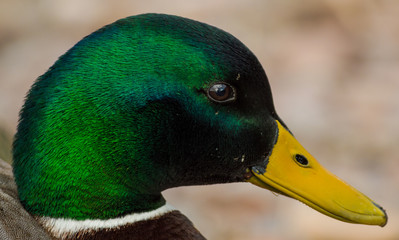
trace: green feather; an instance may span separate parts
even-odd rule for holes
[[[146,14],[122,19],[97,31],[83,39],[67,52],[43,75],[36,81],[28,95],[20,116],[20,122],[14,144],[14,172],[21,201],[27,210],[34,215],[80,219],[95,218],[104,219],[154,209],[165,204],[160,192],[168,188],[185,185],[242,181],[246,169],[256,164],[265,164],[265,157],[272,149],[275,139],[276,125],[274,119],[278,119],[274,109],[267,78],[258,60],[242,43],[231,35],[217,28],[188,19],[168,15]],[[217,104],[208,99],[206,91],[213,83],[222,81],[229,83],[237,89],[237,100],[230,104]],[[245,163],[236,160],[245,156]]]

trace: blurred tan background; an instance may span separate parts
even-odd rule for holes
[[[149,12],[169,13],[195,19],[221,28],[233,34],[247,45],[258,57],[267,72],[272,87],[277,111],[302,143],[324,166],[372,198],[386,209],[389,216],[388,225],[384,228],[343,223],[327,217],[294,200],[282,197],[248,184],[236,184],[179,188],[166,191],[165,195],[169,202],[188,216],[208,239],[249,239],[297,240],[368,239],[388,240],[399,239],[399,157],[397,149],[399,141],[399,1],[337,0],[312,1],[246,0],[157,1],[63,0],[0,0],[0,130],[0,157],[10,160],[9,146],[17,124],[18,113],[25,95],[33,81],[50,67],[57,58],[83,37],[104,25],[126,16]]]

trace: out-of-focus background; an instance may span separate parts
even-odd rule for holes
[[[10,143],[16,128],[19,110],[25,95],[33,81],[50,67],[57,58],[83,37],[106,24],[127,16],[150,12],[168,13],[183,16],[211,24],[230,32],[246,44],[257,56],[267,72],[273,92],[277,111],[304,146],[326,167],[385,207],[390,218],[385,228],[344,223],[325,216],[294,200],[282,197],[248,184],[234,184],[178,188],[166,191],[165,196],[170,203],[187,215],[207,238],[214,239],[333,240],[375,239],[386,240],[399,239],[399,157],[398,153],[399,133],[399,1],[333,0],[280,1],[276,0],[209,0],[193,1],[175,0],[171,1],[155,0],[142,1],[78,0],[0,0],[0,158],[10,160]]]

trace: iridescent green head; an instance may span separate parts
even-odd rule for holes
[[[231,35],[217,28],[188,19],[169,15],[147,14],[122,19],[95,32],[78,43],[64,55],[42,76],[35,83],[29,93],[22,111],[14,146],[14,171],[22,203],[33,214],[57,217],[84,218],[106,218],[134,211],[143,211],[162,205],[161,191],[175,186],[243,181],[248,167],[258,164],[265,165],[265,159],[274,145],[277,128],[270,90],[265,73],[255,56],[238,40]]]
[[[238,40],[231,35],[217,28],[188,19],[167,15],[147,14],[122,19],[95,32],[78,43],[64,55],[43,75],[36,81],[29,93],[22,111],[14,145],[14,172],[21,202],[32,215],[60,218],[87,219],[104,219],[117,217],[125,214],[152,210],[165,204],[160,191],[177,186],[248,181],[257,185],[302,201],[320,212],[343,221],[368,224],[385,225],[387,220],[384,210],[368,198],[326,171],[316,161],[295,139],[275,113],[270,89],[266,75],[256,57]]]

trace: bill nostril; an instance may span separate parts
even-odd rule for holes
[[[296,162],[300,164],[302,166],[308,166],[309,164],[309,162],[306,157],[300,154],[296,154],[295,157]]]

